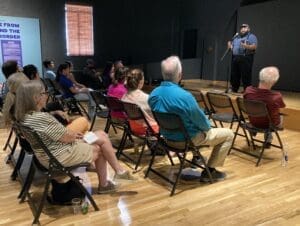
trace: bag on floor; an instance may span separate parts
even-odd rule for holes
[[[71,202],[73,198],[84,198],[85,194],[84,192],[80,190],[79,186],[77,186],[75,182],[70,179],[70,180],[64,183],[60,183],[58,182],[54,179],[51,180],[52,188],[51,195],[52,197],[50,202],[54,204],[65,205],[71,205]],[[79,180],[81,179],[79,177],[75,177]]]

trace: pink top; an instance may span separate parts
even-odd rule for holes
[[[127,90],[124,84],[123,83],[119,83],[116,85],[111,84],[108,89],[107,95],[110,96],[115,97],[119,99],[121,99],[127,92]],[[111,112],[111,117],[116,118],[122,118],[122,119],[126,118],[126,115],[124,113],[120,112]]]
[[[127,93],[127,90],[124,84],[123,83],[119,83],[116,85],[111,84],[108,89],[107,95],[109,96],[116,97],[120,99]]]

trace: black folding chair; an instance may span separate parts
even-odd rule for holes
[[[96,105],[95,113],[92,119],[91,128],[90,126],[90,131],[93,129],[96,118],[97,117],[103,118],[108,120],[109,114],[109,110],[107,106],[105,94],[101,91],[91,91],[90,93]]]
[[[54,97],[59,98],[61,105],[67,110],[68,114],[72,114],[77,113],[82,116],[86,116],[89,120],[90,119],[89,115],[86,110],[80,102],[76,98],[72,96],[72,97],[65,98],[64,95],[65,93],[70,92],[63,87],[56,81],[54,79],[54,81],[49,79],[48,82],[52,84],[53,92],[59,95],[57,95]]]
[[[187,91],[188,91],[193,95],[196,100],[198,104],[203,110],[206,115],[210,118],[211,114],[210,107],[209,109],[209,105],[206,100],[204,94],[200,91],[199,90],[187,89]]]
[[[126,112],[125,112],[123,104],[121,100],[115,97],[107,96],[106,97],[106,101],[109,111],[109,115],[105,128],[104,132],[108,133],[111,126],[112,126],[117,133],[116,128],[123,130],[123,132],[121,140],[119,145],[117,149],[117,153],[119,153],[119,150],[124,148],[124,147],[126,143],[126,136],[128,135],[130,140],[132,143],[134,142],[130,134],[129,129]],[[123,118],[119,117],[115,117],[115,113],[125,114]]]
[[[199,150],[201,146],[195,146],[191,140],[187,131],[183,124],[182,120],[178,115],[174,114],[167,113],[153,112],[153,114],[160,127],[160,131],[164,131],[170,133],[181,134],[184,136],[183,147],[178,147],[170,146],[168,143],[168,139],[164,138],[165,137],[159,135],[157,145],[160,145],[165,148],[165,151],[171,150],[176,153],[176,154],[179,159],[180,164],[179,171],[174,182],[156,170],[152,167],[155,159],[156,153],[156,148],[154,148],[154,153],[151,160],[147,171],[145,177],[147,177],[150,171],[154,173],[173,185],[171,192],[171,197],[175,192],[175,190],[182,172],[183,167],[186,162],[199,167],[206,170],[209,176],[210,183],[214,183],[209,169],[204,158]],[[204,167],[197,164],[187,159],[186,158],[188,151],[197,151],[204,165]]]
[[[249,100],[238,97],[237,102],[240,113],[241,120],[239,122],[233,141],[231,149],[237,150],[242,152],[242,150],[238,148],[234,147],[235,142],[237,134],[237,132],[241,126],[244,131],[248,131],[251,139],[251,143],[254,149],[256,148],[255,142],[261,143],[262,147],[259,156],[254,155],[255,157],[258,157],[256,164],[258,167],[264,152],[267,145],[267,139],[261,140],[253,137],[258,133],[264,134],[264,137],[273,132],[276,136],[279,143],[278,145],[271,143],[270,146],[275,147],[281,149],[284,153],[282,142],[278,132],[281,128],[276,127],[272,122],[269,115],[268,110],[265,103],[260,101]],[[251,118],[265,118],[268,120],[269,124],[267,128],[258,128],[251,124]],[[250,152],[244,152],[244,153],[252,155]],[[248,142],[248,146],[250,146],[249,144]]]
[[[4,152],[8,147],[10,151],[10,152],[7,157],[6,163],[8,164],[9,163],[14,159],[12,158],[14,154],[17,147],[19,141],[17,136],[16,135],[14,131],[14,130],[13,126],[10,131],[9,135],[5,144],[3,148]],[[13,136],[14,134],[15,136],[15,138],[12,144],[11,145],[11,140]]]
[[[231,130],[234,122],[238,122],[238,116],[232,102],[230,97],[227,95],[223,93],[219,93],[207,92],[207,98],[211,108],[210,113],[211,111],[211,118],[213,121],[216,127],[217,127],[217,123],[215,122],[220,122],[221,127],[224,127],[223,123],[230,123],[230,128]]]
[[[39,224],[39,218],[41,213],[48,194],[49,186],[52,178],[56,175],[61,174],[70,177],[71,180],[75,182],[75,183],[80,189],[85,194],[96,211],[100,210],[92,197],[86,189],[80,182],[71,172],[73,170],[80,167],[85,167],[89,166],[89,163],[83,163],[69,167],[65,167],[54,157],[50,151],[45,145],[42,140],[36,132],[30,128],[19,123],[16,124],[18,128],[26,139],[30,144],[33,150],[42,149],[45,153],[49,159],[49,165],[45,172],[46,176],[46,180],[42,197],[37,209],[33,202],[32,204],[33,208],[34,216],[33,224]],[[30,200],[31,198],[29,191],[30,185],[33,178],[32,174],[30,174],[32,177],[24,192],[22,197],[27,195]]]
[[[157,139],[158,134],[154,131],[149,123],[146,118],[143,111],[142,110],[139,106],[133,103],[123,102],[123,106],[128,118],[129,132],[126,136],[124,140],[124,144],[125,144],[126,143],[126,139],[131,135],[140,139],[144,141],[142,147],[141,151],[138,157],[138,160],[136,161],[129,156],[124,153],[124,145],[119,150],[118,151],[117,156],[119,159],[121,154],[122,155],[126,158],[135,163],[136,163],[135,168],[135,170],[137,170],[141,161],[146,145],[148,146],[152,153],[155,145],[156,145]],[[144,133],[138,132],[132,127],[132,123],[136,123],[142,125],[140,126],[144,126]],[[173,164],[172,159],[169,154],[169,152],[167,152],[167,153],[172,164]]]

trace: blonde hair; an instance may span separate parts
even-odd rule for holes
[[[179,78],[180,73],[182,73],[182,66],[180,60],[178,56],[170,56],[161,62],[161,69],[163,77],[164,80],[168,81],[177,82],[178,78]]]
[[[40,95],[41,92],[45,89],[44,86],[40,80],[32,80],[25,83],[21,84],[16,93],[15,110],[15,117],[17,121],[23,121],[26,114],[31,113],[29,112],[37,111],[37,105],[35,99],[36,96]]]
[[[142,70],[140,69],[131,69],[127,76],[126,86],[129,91],[133,91],[137,89],[140,83],[140,81],[144,79],[144,74]]]
[[[14,122],[14,114],[15,96],[16,92],[19,86],[23,83],[29,81],[29,80],[26,75],[20,72],[18,72],[13,74],[8,78],[7,83],[7,84],[9,91],[6,96],[5,99],[5,101],[3,107],[3,116],[5,125],[8,126],[10,125],[13,120]]]

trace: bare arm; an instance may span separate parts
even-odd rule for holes
[[[74,86],[69,88],[70,90],[73,94],[84,93],[88,93],[89,92],[88,88],[78,88]]]

